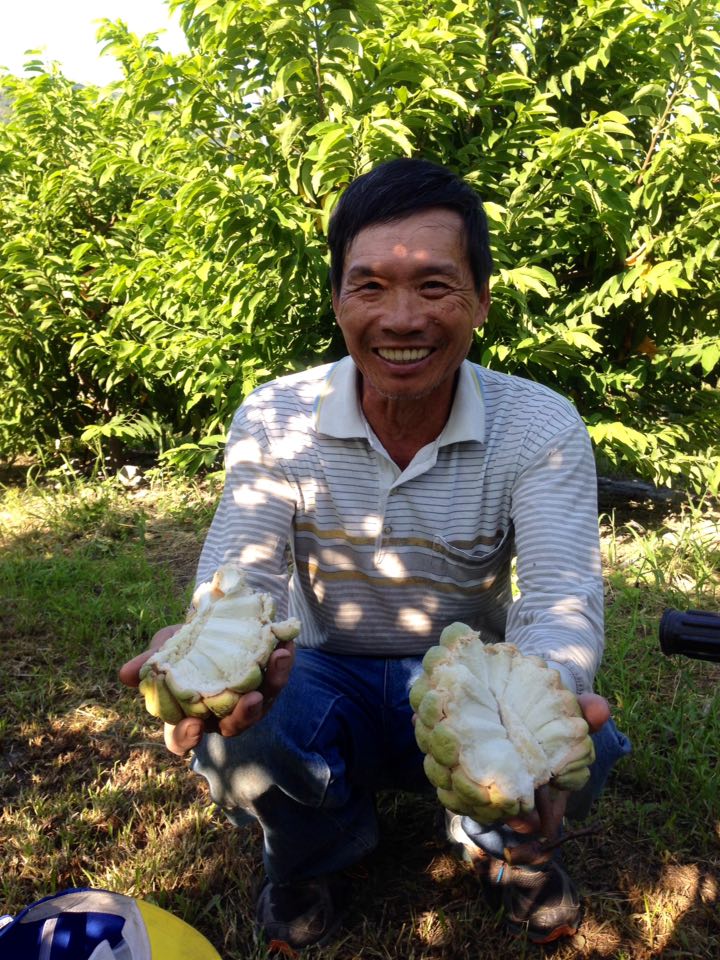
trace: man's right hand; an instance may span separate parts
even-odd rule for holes
[[[197,746],[206,732],[219,732],[224,736],[235,736],[247,729],[263,717],[287,682],[294,662],[295,648],[293,641],[279,643],[270,657],[261,687],[257,690],[242,695],[232,713],[218,721],[207,721],[192,717],[183,718],[176,725],[165,724],[164,737],[166,745],[171,752],[181,756]],[[127,662],[120,668],[119,678],[126,686],[135,687],[139,686],[139,672],[146,660],[180,629],[182,623],[161,628],[153,637],[148,650]]]

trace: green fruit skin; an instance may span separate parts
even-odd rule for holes
[[[460,747],[457,736],[453,730],[445,724],[439,724],[430,730],[429,741],[430,752],[438,763],[445,767],[451,768],[457,766],[460,756]]]
[[[145,706],[149,713],[167,723],[176,724],[186,716],[204,719],[214,716],[221,718],[231,713],[238,701],[240,695],[258,688],[263,680],[263,673],[259,665],[254,665],[242,682],[217,694],[203,697],[195,692],[173,690],[162,673],[157,673],[151,668],[141,670],[139,689],[145,699]]]
[[[420,675],[411,688],[409,695],[409,702],[414,711],[417,712],[424,696],[429,692],[429,685],[426,675]]]
[[[472,782],[459,767],[452,772],[452,787],[453,791],[470,805],[488,806],[492,807],[490,792],[485,786]]]
[[[167,723],[174,724],[178,723],[185,715],[184,711],[165,683],[162,677],[151,674],[142,678],[138,688],[145,698],[146,708],[150,714],[162,720]]]
[[[590,769],[588,765],[583,765],[575,769],[570,769],[562,771],[558,776],[554,777],[552,781],[553,785],[565,790],[576,791],[580,790],[587,783],[590,778]]]
[[[219,718],[223,718],[232,712],[238,701],[240,695],[233,690],[226,690],[216,695],[202,697],[206,706],[213,714]]]
[[[451,773],[447,768],[437,763],[437,762],[431,754],[426,754],[423,763],[425,774],[432,785],[438,788],[449,790],[453,787]]]
[[[441,664],[450,662],[450,658],[447,651],[443,647],[437,646],[432,646],[426,653],[422,662],[423,667],[426,673],[430,675],[437,666]]]
[[[463,803],[460,797],[451,790],[447,790],[443,788],[437,788],[437,794],[438,798],[443,806],[452,812],[469,815],[467,805]]]
[[[206,719],[213,715],[211,712],[202,700],[195,702],[186,702],[181,705],[187,716],[197,718]]]
[[[469,815],[478,823],[487,825],[503,820],[503,813],[502,809],[492,805],[482,806],[484,805],[475,805],[471,807]]]
[[[472,637],[477,637],[477,633],[467,625],[461,622],[454,622],[443,629],[440,636],[439,642],[442,647],[451,648],[460,640]]]
[[[419,703],[417,713],[421,720],[429,727],[433,727],[440,722],[444,715],[444,698],[434,690],[429,690]]]
[[[421,751],[427,755],[430,751],[430,736],[431,730],[422,721],[419,717],[416,717],[414,729],[416,742]]]
[[[520,804],[519,800],[511,800],[509,799],[502,802],[498,807],[501,817],[503,818],[518,816],[520,812]]]

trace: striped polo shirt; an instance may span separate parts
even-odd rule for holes
[[[524,653],[539,655],[559,670],[568,688],[581,692],[590,689],[603,649],[603,598],[597,516],[595,464],[587,431],[573,406],[558,394],[536,383],[491,371],[466,361],[461,366],[450,417],[438,439],[422,448],[403,471],[392,461],[361,412],[356,365],[349,358],[264,384],[248,397],[234,417],[227,444],[225,487],[199,561],[198,582],[209,578],[218,565],[233,559],[245,566],[250,584],[275,596],[279,615],[293,614],[303,622],[299,644],[342,655],[403,656],[424,654],[447,624],[459,620],[483,632],[484,639],[513,641]],[[516,556],[516,596],[511,590],[511,564]]]

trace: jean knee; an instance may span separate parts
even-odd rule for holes
[[[196,749],[192,769],[206,779],[213,800],[226,811],[241,809],[253,814],[263,799],[273,791],[279,791],[296,802],[309,807],[320,807],[324,802],[331,776],[329,766],[320,754],[298,746],[273,724],[265,724],[265,720],[236,737],[227,738],[217,734],[207,734]]]
[[[595,753],[595,760],[591,768],[591,777],[594,798],[598,797],[602,791],[612,769],[619,760],[631,753],[632,747],[629,738],[617,729],[614,722],[611,718],[592,736]]]
[[[590,779],[580,791],[571,794],[568,800],[567,815],[570,820],[581,820],[588,816],[592,804],[601,796],[613,767],[621,759],[631,753],[632,748],[629,738],[618,730],[611,718],[592,737],[596,757],[590,768]]]

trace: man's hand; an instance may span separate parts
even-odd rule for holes
[[[527,816],[510,818],[506,822],[509,827],[518,833],[537,834],[549,841],[555,840],[559,835],[568,797],[568,791],[556,789],[547,784],[535,790],[535,809]],[[578,696],[578,701],[591,733],[598,731],[610,717],[610,707],[606,699],[594,693],[585,693]],[[523,852],[521,848],[515,848],[514,862],[523,862]],[[552,853],[548,852],[537,858],[532,856],[533,862],[541,862],[550,858]],[[528,848],[528,858],[533,852]]]
[[[164,737],[166,745],[171,752],[181,756],[197,746],[205,732],[219,732],[224,736],[235,736],[248,728],[262,718],[287,682],[294,662],[295,652],[294,641],[280,642],[271,655],[265,673],[263,682],[259,690],[250,692],[241,696],[233,712],[220,720],[204,720],[192,717],[183,718],[177,725],[165,724]],[[181,628],[182,623],[162,628],[153,637],[148,650],[129,661],[120,668],[119,678],[126,686],[138,687],[140,669],[150,656]]]

